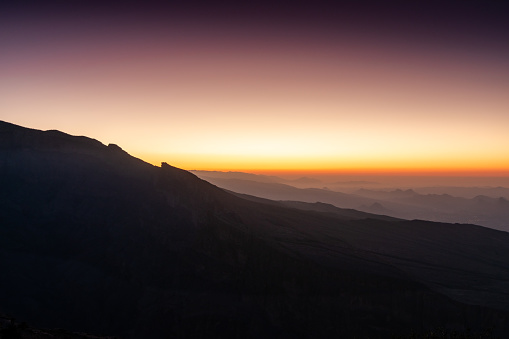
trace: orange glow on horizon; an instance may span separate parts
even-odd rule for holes
[[[140,158],[156,166],[160,166],[161,162],[166,162],[173,166],[187,170],[192,170],[245,172],[258,174],[275,175],[311,174],[324,175],[330,174],[343,175],[400,175],[419,176],[423,175],[436,176],[474,176],[509,177],[509,161],[505,166],[495,160],[483,163],[482,166],[471,161],[450,161],[448,166],[444,166],[444,162],[432,161],[424,163],[415,162],[415,166],[409,166],[409,161],[388,161],[381,163],[364,161],[363,166],[359,166],[359,162],[331,162],[327,158],[319,159],[286,158],[284,157],[260,160],[259,158],[246,156],[242,157],[233,157],[213,155],[203,155],[194,157],[187,155],[185,157],[157,155],[139,155]]]
[[[500,50],[450,50],[443,46],[408,46],[405,42],[375,37],[340,34],[329,39],[321,35],[306,39],[297,34],[292,37],[253,32],[245,33],[169,25],[164,34],[149,27],[140,28],[139,34],[119,39],[118,32],[105,31],[82,40],[73,39],[73,34],[59,35],[46,41],[36,23],[21,25],[14,21],[11,28],[13,48],[6,47],[0,63],[0,108],[2,120],[37,129],[57,129],[73,135],[86,135],[107,144],[115,143],[131,154],[159,166],[162,161],[183,169],[284,173],[301,172],[431,175],[509,175],[509,61]]]

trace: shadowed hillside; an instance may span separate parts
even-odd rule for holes
[[[246,194],[268,199],[287,201],[299,201],[311,203],[319,202],[345,209],[354,209],[370,213],[387,215],[395,218],[412,219],[420,219],[433,221],[457,223],[472,223],[505,231],[509,231],[509,201],[502,196],[495,198],[483,195],[479,195],[469,199],[445,194],[420,194],[411,189],[405,190],[396,189],[391,191],[379,190],[359,189],[352,193],[347,193],[315,188],[302,188],[294,187],[292,183],[286,183],[261,181],[260,176],[244,174],[244,176],[233,176],[228,172],[212,175],[208,172],[195,171],[201,178],[225,189],[242,194]],[[503,193],[503,190],[481,190],[470,189],[471,192],[494,192]]]
[[[54,328],[126,338],[246,338],[388,337],[440,327],[463,331],[469,328],[479,331],[492,327],[497,335],[509,335],[509,234],[477,226],[398,220],[355,213],[339,215],[337,210],[322,206],[308,210],[261,201],[251,201],[224,191],[187,172],[166,164],[156,167],[130,156],[115,145],[106,146],[92,139],[72,136],[56,131],[36,131],[0,121],[0,310],[37,327]]]

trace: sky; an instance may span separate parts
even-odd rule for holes
[[[86,135],[102,142],[118,144],[130,154],[157,165],[164,161],[182,169],[233,170],[270,173],[281,172],[448,174],[509,176],[509,31],[504,8],[489,2],[451,1],[417,3],[365,1],[347,5],[333,5],[318,2],[283,4],[268,1],[250,5],[223,3],[187,7],[148,2],[142,6],[128,0],[121,5],[107,1],[43,2],[6,3],[0,12],[0,120],[42,130],[57,129],[73,135]]]

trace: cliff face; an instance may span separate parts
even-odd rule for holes
[[[509,276],[508,234],[469,225],[455,225],[417,222],[336,217],[332,214],[301,210],[246,200],[229,194],[187,172],[166,164],[156,167],[131,157],[117,146],[106,146],[90,138],[70,136],[60,132],[31,130],[0,122],[0,310],[34,325],[130,338],[203,337],[239,338],[262,337],[301,338],[364,335],[380,337],[441,326],[457,329],[494,327],[501,334],[509,334],[509,304],[504,293]]]

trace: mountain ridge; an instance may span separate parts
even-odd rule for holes
[[[475,197],[471,199],[443,194],[422,194],[410,189],[403,190],[397,189],[388,191],[382,190],[359,189],[353,193],[347,193],[317,188],[299,188],[289,184],[262,182],[252,180],[211,177],[201,176],[201,178],[230,191],[242,194],[246,194],[274,200],[297,200],[310,203],[320,202],[331,204],[339,208],[347,208],[354,209],[369,213],[382,214],[396,218],[409,219],[419,219],[443,222],[479,224],[483,226],[509,232],[509,208],[503,199],[490,197]]]
[[[507,293],[509,250],[506,246],[509,234],[476,226],[400,220],[346,219],[327,213],[310,211],[243,199],[198,178],[193,174],[164,163],[158,168],[115,148],[93,142],[64,134],[24,129],[0,123],[0,228],[0,309],[39,327],[64,327],[71,330],[130,338],[194,337],[199,336],[230,338],[258,337],[301,338],[340,336],[386,337],[442,326],[455,329],[481,329],[494,327],[500,335],[509,333],[509,302]]]

